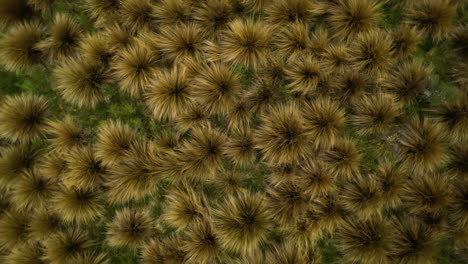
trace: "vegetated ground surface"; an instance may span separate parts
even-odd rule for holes
[[[468,117],[468,49],[467,6],[464,1],[434,0],[403,1],[341,0],[160,0],[78,0],[0,0],[0,263],[409,263],[468,263],[468,150],[467,139]]]

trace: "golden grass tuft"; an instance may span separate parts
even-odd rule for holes
[[[181,24],[186,23],[192,20],[193,14],[192,15],[193,8],[189,2],[184,0],[163,0],[155,6],[155,15],[156,19],[160,24],[164,25],[168,25]]]
[[[43,54],[37,46],[45,37],[45,32],[43,26],[36,22],[27,22],[19,24],[10,27],[6,35],[1,38],[0,43],[0,54],[1,62],[5,68],[10,71],[15,71],[29,69],[38,64],[43,63]]]
[[[406,219],[399,218],[392,221],[393,225],[392,226],[394,233],[390,249],[388,253],[390,261],[403,264],[421,264],[434,262],[437,251],[438,250],[436,244],[440,237],[440,233],[433,231],[426,225],[411,217],[404,218]]]
[[[184,182],[177,187],[169,191],[169,192],[165,197],[165,208],[163,216],[164,221],[169,225],[174,227],[178,230],[182,230],[186,229],[189,230],[197,223],[203,220],[206,216],[206,209],[208,202],[207,198],[203,195],[197,194],[196,192],[188,183]]]
[[[38,210],[46,208],[56,189],[57,182],[54,180],[45,176],[36,169],[33,169],[21,174],[19,178],[15,183],[13,187],[11,200],[15,205],[17,209],[22,210]]]
[[[8,147],[2,154],[0,158],[0,171],[3,171],[0,175],[0,186],[5,187],[10,187],[17,181],[21,174],[32,168],[37,164],[39,160],[42,155],[42,150],[35,146],[28,144],[19,144],[21,145],[12,146]]]
[[[339,248],[342,250],[344,257],[346,261],[355,262],[366,264],[377,263],[387,263],[387,253],[389,249],[391,241],[389,226],[385,220],[379,217],[375,217],[367,220],[363,220],[358,218],[345,220],[343,224],[338,231],[338,236],[340,240]]]
[[[123,159],[126,153],[137,140],[137,131],[131,128],[127,125],[123,123],[119,120],[114,121],[110,120],[108,123],[98,128],[97,135],[97,140],[94,146],[96,159],[101,161],[104,166],[114,165]]]
[[[401,195],[404,204],[408,207],[411,212],[416,213],[426,212],[431,213],[439,213],[446,210],[451,196],[450,190],[449,175],[431,174],[427,174],[425,175],[415,175],[407,182]]]
[[[266,190],[266,204],[269,210],[269,213],[272,219],[276,220],[281,226],[287,226],[295,223],[294,219],[298,219],[301,214],[307,207],[309,198],[305,191],[304,186],[291,181],[286,180],[275,185],[268,186]]]
[[[221,244],[213,228],[211,223],[207,222],[199,222],[183,233],[183,243],[182,248],[187,254],[186,259],[187,263],[196,263],[205,264],[212,263],[218,259],[219,259],[225,254],[222,249]]]
[[[435,121],[441,124],[446,131],[450,131],[450,138],[455,142],[463,142],[467,138],[468,124],[468,96],[460,96],[456,101],[449,104],[448,102],[442,102],[441,104],[434,106],[434,108],[429,110],[434,116]]]
[[[49,139],[48,140],[52,149],[60,153],[66,153],[70,151],[74,148],[84,146],[87,136],[83,130],[75,124],[75,121],[69,116],[68,116],[62,120],[56,120],[48,122],[48,126],[47,131],[49,135]]]
[[[335,178],[332,174],[330,170],[322,161],[318,160],[309,160],[302,163],[299,169],[297,181],[299,186],[304,189],[306,194],[311,197],[315,197],[325,195],[334,189],[335,189]]]
[[[268,15],[267,20],[268,23],[278,27],[285,25],[289,23],[300,22],[309,23],[311,18],[311,11],[312,2],[308,1],[296,0],[277,0],[272,2],[265,11]]]
[[[107,230],[107,239],[110,246],[115,247],[128,247],[131,249],[136,249],[144,245],[151,235],[153,227],[153,222],[148,209],[132,208],[124,208],[124,209],[117,211],[115,216],[111,223],[109,223]]]
[[[221,54],[221,58],[224,62],[232,64],[239,64],[256,68],[256,67],[265,63],[267,51],[268,51],[271,41],[271,32],[270,27],[262,22],[251,19],[242,19],[238,18],[229,23],[228,28],[224,33],[219,43]]]
[[[175,65],[182,63],[186,63],[191,59],[197,61],[202,54],[204,44],[204,37],[202,29],[197,25],[193,23],[181,24],[173,26],[168,25],[161,28],[157,44],[161,52],[163,59]]]
[[[357,175],[351,180],[349,180],[343,185],[341,199],[342,197],[344,207],[361,218],[366,219],[372,219],[381,215],[385,201],[383,200],[382,191],[378,182],[373,175]]]
[[[388,160],[383,160],[377,163],[377,167],[375,170],[375,177],[377,180],[379,182],[383,199],[388,206],[397,206],[401,204],[401,196],[403,191],[406,186],[407,180],[407,175],[401,167]]]
[[[0,27],[6,27],[13,26],[16,24],[27,21],[34,17],[34,10],[28,4],[28,0],[0,0]]]
[[[154,76],[157,69],[156,65],[157,61],[154,55],[148,47],[139,45],[131,45],[122,52],[120,54],[114,65],[113,75],[119,81],[119,88],[123,91],[129,93],[133,98],[138,98],[150,84]]]
[[[88,187],[81,188],[73,187],[63,187],[51,198],[51,208],[64,222],[75,222],[79,224],[85,224],[93,221],[102,215],[103,208],[102,197],[102,191],[98,190],[94,190]]]
[[[54,75],[57,82],[57,88],[64,100],[80,107],[86,106],[93,107],[104,99],[103,86],[108,83],[109,71],[102,64],[98,64],[91,62],[78,59],[68,61],[54,70]]]
[[[387,74],[380,79],[380,84],[383,89],[388,92],[395,95],[398,101],[403,102],[414,102],[426,88],[428,84],[428,77],[430,73],[430,68],[418,60],[401,63]]]
[[[397,141],[399,159],[405,169],[415,172],[431,172],[446,164],[447,158],[447,153],[445,143],[445,137],[446,135],[439,124],[433,123],[426,119],[418,119],[414,118],[405,124],[401,131]]]
[[[157,73],[150,86],[147,87],[144,96],[146,102],[153,115],[156,120],[174,120],[175,118],[188,111],[192,104],[192,98],[193,90],[190,84],[191,80],[184,68],[176,67],[170,70],[162,71]]]
[[[68,186],[75,186],[79,188],[98,188],[102,184],[106,174],[107,170],[105,166],[102,162],[96,155],[92,147],[88,146],[80,147],[72,149],[66,159],[68,166],[68,171],[64,178],[64,183]]]
[[[255,142],[256,148],[260,149],[263,156],[267,163],[277,164],[288,163],[297,160],[307,154],[309,150],[306,143],[309,139],[302,115],[298,112],[296,106],[290,104],[288,105],[280,105],[274,108],[268,113],[263,114],[261,117],[262,126],[255,132]]]
[[[21,212],[16,210],[9,210],[3,214],[0,218],[0,248],[5,249],[13,249],[20,246],[28,241],[29,232],[28,227],[30,219],[25,212]]]
[[[48,104],[44,97],[30,94],[21,94],[23,95],[11,96],[6,97],[1,104],[0,117],[0,136],[10,139],[11,141],[18,142],[18,141],[25,142],[29,141],[42,135],[45,131],[47,118],[48,118]]]
[[[177,158],[184,178],[205,179],[210,179],[214,177],[217,169],[221,167],[226,149],[226,135],[216,129],[208,127],[203,128],[194,128],[191,132],[192,137],[183,144],[180,149],[180,153],[177,154]]]
[[[147,196],[156,193],[156,186],[161,179],[160,170],[160,158],[154,151],[154,145],[143,140],[138,140],[135,144],[131,145],[129,150],[125,154],[120,162],[110,167],[109,168],[108,175],[105,180],[104,185],[107,189],[107,200],[111,203],[124,203],[133,200],[140,200]]]
[[[401,106],[392,95],[379,92],[364,97],[355,103],[353,108],[354,112],[352,119],[353,123],[358,127],[359,132],[364,134],[375,133],[383,133],[389,128],[402,113]]]
[[[194,76],[191,88],[193,98],[198,104],[204,107],[206,113],[210,115],[218,113],[226,114],[235,106],[236,100],[239,97],[241,88],[240,77],[225,65],[221,63],[214,63],[204,66],[199,75]]]
[[[254,140],[254,136],[251,129],[247,127],[246,129],[235,130],[228,139],[226,150],[226,157],[230,159],[235,165],[240,167],[244,167],[254,162],[256,158],[256,154]]]
[[[50,239],[46,241],[45,246],[45,254],[43,259],[53,264],[61,264],[75,261],[85,252],[89,249],[94,246],[94,241],[90,239],[88,233],[83,230],[76,228],[72,228],[65,231],[53,235]]]
[[[273,43],[275,53],[279,54],[281,58],[283,58],[286,60],[293,60],[298,57],[304,56],[305,54],[309,54],[312,45],[310,37],[310,28],[308,24],[300,22],[296,22],[287,27],[281,28],[275,33],[275,37]]]
[[[344,127],[345,121],[345,111],[341,108],[337,102],[330,98],[326,97],[320,97],[316,99],[307,101],[302,108],[303,115],[305,120],[306,133],[310,134],[310,138],[313,139],[316,148],[324,147],[327,148],[333,146]]]
[[[193,16],[196,23],[200,25],[200,28],[205,31],[205,34],[215,39],[220,35],[218,33],[227,28],[228,24],[234,17],[233,8],[231,4],[228,0],[208,0],[200,4],[200,8],[196,9]]]
[[[128,28],[133,32],[139,32],[148,30],[152,30],[154,27],[153,20],[154,22],[156,16],[155,7],[151,1],[152,0],[126,0],[119,3],[120,4],[119,13],[122,24]]]
[[[337,140],[329,149],[325,151],[320,154],[320,158],[327,164],[331,171],[336,177],[347,178],[352,178],[355,174],[359,172],[360,164],[362,157],[361,153],[357,147],[355,142],[350,139],[343,138]]]
[[[403,58],[409,55],[413,54],[417,47],[417,45],[420,40],[420,35],[414,27],[402,25],[395,30],[390,32],[392,40],[391,50],[396,58]]]
[[[44,252],[43,248],[39,245],[34,243],[25,243],[25,244],[12,250],[10,254],[6,259],[5,263],[12,264],[41,264],[45,263],[42,259]]]
[[[330,23],[331,28],[335,33],[337,35],[345,39],[352,39],[361,33],[368,33],[375,29],[380,16],[380,2],[373,0],[339,0],[337,5],[330,8],[330,15],[327,19]]]
[[[229,249],[240,253],[244,255],[251,253],[259,247],[266,239],[271,226],[269,215],[264,198],[259,194],[254,194],[246,191],[242,191],[237,194],[227,196],[223,202],[214,212],[215,218],[215,233],[218,237],[223,248]]]
[[[367,75],[375,76],[380,76],[385,72],[387,67],[392,63],[392,49],[390,36],[382,31],[377,30],[359,34],[358,34],[355,41],[353,41],[350,47],[350,60],[355,70],[360,71]]]
[[[450,3],[449,0],[423,0],[414,4],[408,9],[405,22],[414,27],[426,36],[439,40],[445,38],[452,29],[452,21],[455,15],[455,6]]]
[[[328,73],[324,71],[324,68],[319,60],[315,57],[311,55],[306,55],[292,61],[286,71],[286,79],[288,82],[288,87],[292,92],[296,92],[305,95],[315,92],[319,89],[322,82],[328,77]]]
[[[55,14],[54,21],[48,37],[42,42],[38,43],[37,48],[41,50],[44,54],[48,56],[50,63],[54,63],[58,61],[62,61],[67,59],[70,57],[76,57],[80,43],[83,37],[83,32],[79,25],[73,18],[68,15],[64,14]]]
[[[28,227],[30,234],[30,238],[37,241],[46,241],[52,236],[60,231],[61,220],[57,214],[46,209],[41,209],[43,210],[36,211]]]

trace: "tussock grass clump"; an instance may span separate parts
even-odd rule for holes
[[[210,179],[214,177],[217,169],[221,167],[226,148],[227,139],[224,133],[212,128],[206,127],[204,128],[197,128],[192,130],[192,138],[184,143],[181,147],[180,150],[176,157],[182,173],[181,177],[199,179]]]
[[[452,20],[455,14],[455,6],[448,0],[424,0],[411,5],[406,18],[406,22],[414,27],[425,35],[435,39],[440,39],[446,37],[452,28]]]
[[[70,187],[63,187],[51,198],[51,209],[65,222],[88,223],[95,220],[102,215],[103,208],[102,199],[102,193],[100,190],[92,189],[88,187],[78,188],[74,186]]]
[[[398,101],[405,102],[414,102],[421,93],[427,88],[428,82],[428,76],[430,72],[430,68],[426,65],[420,61],[412,61],[403,63],[394,69],[390,71],[387,75],[383,76],[381,80],[381,85],[383,89],[396,96]]]
[[[288,86],[292,92],[300,93],[305,95],[311,93],[316,92],[320,85],[326,78],[327,74],[324,69],[319,60],[313,56],[309,55],[305,55],[292,62],[286,71],[287,80],[289,81]]]
[[[391,40],[389,36],[384,32],[377,30],[359,34],[353,42],[350,48],[351,52],[350,51],[351,61],[354,69],[362,72],[368,75],[379,75],[383,74],[392,61]]]
[[[353,175],[359,173],[360,161],[362,156],[353,140],[347,139],[339,139],[326,151],[321,153],[321,158],[329,167],[332,173],[337,177],[352,178]]]
[[[69,116],[62,120],[55,120],[48,122],[48,126],[47,131],[49,135],[49,139],[48,140],[52,149],[56,151],[61,153],[70,151],[76,147],[84,146],[86,137],[85,132],[81,128],[77,126],[72,118]]]
[[[445,164],[447,160],[447,156],[445,144],[445,134],[440,126],[425,119],[413,119],[408,122],[401,131],[398,142],[398,148],[399,158],[405,168],[411,171],[418,172],[433,171]]]
[[[29,170],[34,168],[35,164],[37,164],[41,156],[42,152],[37,146],[33,146],[28,144],[19,144],[21,145],[11,146],[2,152],[2,156],[0,158],[0,169],[2,173],[0,177],[0,185],[3,187],[9,187],[18,180],[21,174]]]
[[[234,107],[240,94],[241,85],[239,76],[233,72],[225,65],[221,63],[214,63],[207,65],[202,69],[201,69],[199,74],[194,77],[191,87],[192,94],[195,101],[205,108],[204,111],[210,115],[218,113],[226,114]]]
[[[37,45],[45,38],[45,32],[43,26],[36,22],[26,22],[12,26],[4,37],[0,41],[0,56],[2,65],[8,70],[13,71],[28,69],[43,62],[43,54]]]
[[[308,195],[314,197],[324,195],[335,188],[334,182],[335,178],[330,171],[330,170],[322,161],[318,160],[310,160],[301,165],[299,172],[298,185],[301,186]]]
[[[134,97],[139,97],[149,84],[156,70],[156,59],[149,48],[144,46],[134,45],[128,47],[120,56],[114,65],[114,74],[116,79],[120,80],[120,88]]]
[[[216,219],[215,232],[218,236],[221,244],[224,248],[230,249],[245,255],[252,252],[264,242],[271,227],[270,217],[268,212],[266,203],[263,197],[258,194],[254,194],[247,191],[243,191],[236,194],[228,196],[222,204],[215,210],[214,215]]]
[[[270,216],[274,219],[280,224],[284,226],[295,223],[290,218],[296,219],[306,209],[308,202],[308,197],[305,192],[303,186],[290,181],[284,181],[273,186],[268,186],[266,193],[266,203],[270,211]]]
[[[451,195],[449,192],[449,180],[447,175],[439,175],[430,175],[425,177],[417,176],[411,178],[406,185],[402,194],[402,201],[414,212],[421,212],[438,213],[445,209],[448,204]]]
[[[84,147],[74,148],[67,157],[68,171],[65,177],[64,181],[66,185],[71,186],[75,186],[81,188],[98,188],[102,183],[104,179],[104,175],[106,174],[106,168],[103,164],[101,160],[97,158],[94,152],[92,147],[86,146]]]
[[[34,14],[34,10],[28,4],[28,0],[2,0],[0,3],[1,8],[0,9],[1,18],[0,22],[0,26],[4,27],[9,26],[30,20]]]
[[[147,105],[151,110],[155,119],[158,120],[167,120],[165,119],[173,120],[176,118],[189,111],[193,103],[193,90],[190,84],[191,79],[189,77],[185,69],[178,68],[174,68],[171,70],[158,72],[152,84],[147,87],[144,95]]]
[[[387,205],[392,206],[396,206],[401,204],[401,198],[404,187],[406,189],[407,175],[401,167],[388,160],[380,161],[375,171],[375,177],[377,180],[379,182],[383,199]]]
[[[96,159],[100,160],[104,166],[110,165],[114,165],[123,159],[127,151],[131,149],[132,145],[136,143],[137,139],[137,132],[129,127],[128,125],[122,123],[122,122],[118,120],[116,121],[110,121],[107,125],[101,126],[97,132],[97,141],[95,147]]]
[[[0,135],[13,141],[28,141],[39,136],[45,132],[47,117],[48,119],[48,107],[47,102],[44,97],[28,94],[8,97],[1,103],[0,118]]]
[[[225,31],[220,42],[221,59],[228,63],[238,64],[255,67],[265,63],[267,53],[271,40],[271,31],[268,25],[258,21],[254,21],[253,19],[236,19],[228,24],[229,29]]]
[[[153,226],[152,219],[148,210],[142,209],[132,209],[126,208],[117,212],[113,220],[109,225],[107,229],[107,237],[110,246],[119,247],[126,246],[130,248],[135,249],[143,245],[148,239],[150,237]]]
[[[60,231],[61,220],[57,214],[44,209],[39,211],[36,211],[28,227],[30,233],[30,237],[35,240],[38,241],[46,240],[52,236],[56,233]]]
[[[382,193],[380,186],[377,182],[372,175],[356,175],[353,179],[346,182],[342,189],[342,194],[343,204],[345,208],[362,218],[367,219],[375,218],[376,216],[380,215],[385,201],[383,200]]]
[[[387,256],[391,240],[389,227],[386,221],[378,216],[369,220],[351,219],[345,221],[338,231],[338,235],[341,241],[339,246],[343,253],[345,260],[358,261],[361,263],[387,263]]]
[[[304,105],[302,109],[305,122],[306,131],[314,141],[316,148],[325,147],[329,147],[334,145],[345,123],[345,113],[338,103],[330,98],[326,97],[322,97],[314,100],[311,100]]]
[[[109,168],[108,175],[105,180],[104,185],[108,188],[106,193],[108,202],[113,203],[121,203],[128,202],[132,200],[140,200],[147,196],[154,194],[156,191],[156,185],[161,179],[160,161],[161,159],[154,151],[154,145],[142,140],[137,140],[135,144],[131,145],[129,150],[125,152],[121,161]]]
[[[200,27],[192,22],[188,24],[182,24],[174,26],[166,26],[162,28],[157,44],[161,52],[164,59],[171,63],[177,64],[179,63],[186,62],[190,59],[198,60],[202,53],[204,37],[203,33]]]
[[[90,239],[88,233],[80,229],[74,228],[58,233],[50,238],[45,245],[45,253],[43,258],[51,263],[65,263],[68,261],[74,261],[78,259],[81,255],[93,246],[94,241]]]
[[[241,130],[234,133],[229,137],[226,149],[226,156],[235,164],[240,167],[243,167],[253,163],[256,159],[256,155],[253,132],[250,128],[246,128]]]
[[[304,22],[306,23],[310,22],[311,16],[311,2],[307,1],[295,0],[279,0],[274,2],[266,8],[267,15],[268,13],[267,21],[271,24],[278,27],[284,25],[288,23],[300,22]]]
[[[261,118],[262,126],[255,132],[255,141],[256,147],[263,153],[266,160],[271,163],[287,163],[298,160],[302,156],[306,155],[309,150],[305,144],[308,140],[307,133],[302,115],[298,112],[296,106],[290,104],[288,105],[280,105],[274,108],[268,113],[263,114]]]
[[[342,0],[337,2],[339,4],[330,9],[331,14],[328,18],[331,24],[331,28],[336,32],[334,33],[346,38],[354,38],[357,34],[369,32],[375,29],[380,14],[378,1],[370,0],[366,0],[362,1],[358,0]]]
[[[399,263],[429,263],[434,261],[434,258],[437,252],[436,246],[436,242],[440,237],[440,233],[430,230],[429,226],[425,225],[414,218],[408,218],[406,219],[394,219],[392,222],[392,226],[395,231],[390,247],[389,254],[388,254],[391,261],[395,261]]]
[[[27,242],[29,234],[28,226],[30,222],[30,218],[23,212],[15,210],[10,210],[5,212],[0,219],[0,248],[5,249],[13,249]]]
[[[68,61],[54,70],[54,75],[57,81],[57,88],[65,100],[80,107],[87,106],[93,107],[104,99],[103,90],[103,86],[108,82],[109,72],[103,65],[77,59]]]
[[[19,210],[37,210],[45,208],[56,190],[57,183],[54,179],[48,178],[38,171],[34,169],[21,174],[19,178],[15,183],[13,188],[11,200]]]
[[[222,258],[223,252],[220,242],[215,233],[213,228],[210,223],[195,223],[194,227],[183,234],[184,238],[184,243],[182,249],[187,252],[187,262],[194,262],[203,264],[207,263],[211,263],[217,259]]]
[[[69,16],[64,14],[57,14],[54,18],[54,23],[49,34],[48,38],[38,44],[37,47],[46,54],[51,62],[62,61],[67,58],[76,56],[81,39],[82,41],[83,34],[82,30],[78,23]]]
[[[151,30],[153,26],[152,22],[156,16],[155,11],[155,7],[150,0],[131,0],[129,1],[121,1],[120,5],[119,10],[119,15],[123,25],[127,27],[133,32],[139,32],[147,30]]]
[[[364,134],[371,133],[383,133],[401,114],[401,107],[391,95],[380,93],[376,93],[378,94],[366,96],[354,104],[354,115],[352,118],[353,122],[358,128],[360,132]]]
[[[208,202],[204,196],[197,195],[194,189],[189,186],[187,182],[180,187],[170,191],[166,197],[165,212],[163,216],[164,220],[170,225],[180,230],[184,229],[189,226],[195,225],[203,220],[206,214],[206,206]]]
[[[6,259],[7,264],[8,263],[15,264],[28,264],[43,263],[42,257],[43,257],[44,252],[42,248],[38,245],[31,243],[29,244],[25,244],[25,245],[14,249]]]

